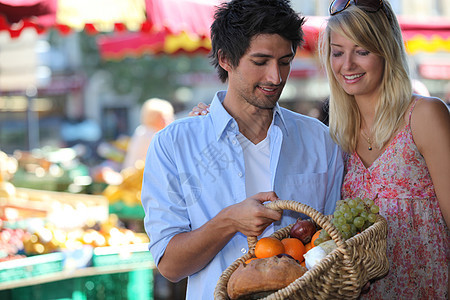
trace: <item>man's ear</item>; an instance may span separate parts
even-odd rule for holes
[[[229,59],[223,54],[222,50],[219,50],[218,53],[218,58],[219,64],[225,71],[230,72],[232,68],[232,64],[231,64]]]

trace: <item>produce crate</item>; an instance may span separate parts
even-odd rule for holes
[[[63,267],[64,255],[58,252],[57,253],[53,253],[38,255],[30,257],[16,259],[8,261],[0,262],[0,283],[9,282],[17,280],[29,278],[53,273],[62,271]]]
[[[79,277],[55,281],[0,291],[0,299],[5,300],[63,299],[92,300],[104,299],[125,300],[129,299],[138,300],[150,300],[154,299],[153,269],[138,269],[132,271]]]
[[[145,213],[143,208],[142,205],[138,205],[130,206],[125,203],[126,202],[120,201],[116,201],[118,202],[110,203],[109,206],[109,210],[111,214],[116,214],[119,218],[124,219],[143,220],[145,216]]]
[[[148,243],[144,243],[142,244],[134,244],[123,246],[113,247],[115,246],[102,247],[98,247],[94,249],[92,260],[92,266],[96,267],[105,266],[124,264],[144,263],[148,263],[150,262],[153,266],[153,258],[151,254],[148,249]]]

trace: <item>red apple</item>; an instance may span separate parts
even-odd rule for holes
[[[310,242],[312,237],[316,231],[316,227],[314,223],[313,222],[309,220],[305,220],[297,219],[296,223],[293,226],[290,231],[290,236],[301,240],[303,244],[306,244]]]

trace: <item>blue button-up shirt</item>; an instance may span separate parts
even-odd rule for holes
[[[186,118],[178,120],[156,134],[150,145],[146,160],[141,198],[145,213],[144,225],[150,239],[149,248],[157,265],[171,238],[177,234],[194,230],[210,220],[224,208],[242,201],[246,198],[244,157],[241,146],[236,136],[239,131],[237,122],[229,115],[222,104],[226,91],[216,93],[210,107],[210,114],[203,116]],[[268,133],[270,140],[270,165],[272,190],[282,199],[299,201],[327,214],[331,214],[340,195],[343,171],[342,154],[339,147],[331,140],[326,126],[318,120],[292,112],[277,105],[274,109],[274,119]],[[213,299],[213,293],[219,277],[225,269],[248,250],[247,237],[238,232],[207,266],[188,277],[187,299]],[[282,220],[274,224],[275,230],[295,222],[298,214],[292,211],[284,211]]]

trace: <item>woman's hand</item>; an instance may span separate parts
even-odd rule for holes
[[[197,106],[193,107],[193,109],[189,112],[188,116],[194,116],[207,115],[209,112],[209,107],[211,106],[204,103],[200,102]]]

